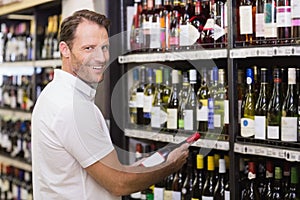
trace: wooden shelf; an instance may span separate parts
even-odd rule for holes
[[[3,15],[10,14],[8,13],[18,12],[18,11],[30,8],[46,3],[50,2],[54,2],[56,0],[22,0],[19,2],[17,2],[5,5],[1,5],[0,8],[0,16]]]

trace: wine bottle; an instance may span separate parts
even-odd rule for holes
[[[191,70],[189,70],[189,74],[190,88],[186,104],[184,112],[184,130],[192,130],[196,131],[197,129],[197,122],[196,118],[197,114],[197,97],[195,92],[195,88],[197,76],[197,71],[193,69]]]
[[[266,43],[271,44],[276,44],[277,42],[277,36],[276,17],[276,0],[266,0],[264,4],[264,33],[266,41]]]
[[[196,132],[185,140],[177,144],[169,144],[162,148],[158,150],[158,151],[147,158],[141,163],[142,166],[149,167],[157,165],[163,163],[167,158],[170,152],[176,148],[180,147],[182,144],[187,143],[191,145],[193,143],[197,141],[200,137],[200,133]]]
[[[289,68],[288,71],[288,88],[285,99],[284,100],[282,105],[281,122],[281,141],[297,142],[297,125],[298,115],[297,111],[298,107],[298,101],[296,87],[296,69],[294,68]]]
[[[163,70],[163,104],[166,109],[167,107],[168,106],[171,94],[171,87],[172,89],[171,82],[171,69],[168,67],[164,67]]]
[[[183,173],[182,175],[184,168],[182,168],[175,173],[172,185],[172,200],[181,200],[181,193],[183,182]]]
[[[220,122],[219,114],[216,114],[215,116],[215,100],[217,99],[218,85],[218,67],[214,66],[210,72],[210,83],[209,87],[210,91],[210,98],[208,98],[208,131],[209,133],[220,134],[218,127],[220,127],[220,124],[215,123],[218,122]],[[209,136],[215,139],[215,135],[212,134]],[[214,121],[217,120],[216,122]]]
[[[225,198],[225,193],[226,175],[226,168],[225,161],[222,157],[221,159],[219,159],[219,172],[218,178],[215,189],[214,190],[214,200],[224,200]]]
[[[259,194],[256,183],[256,166],[254,162],[253,161],[249,161],[251,162],[248,162],[248,171],[249,169],[248,176],[248,182],[247,187],[241,199],[244,200],[258,200],[260,199]]]
[[[197,28],[197,29],[199,33],[199,37],[195,45],[196,47],[197,50],[200,46],[199,43],[200,45],[203,41],[203,37],[202,33],[204,26],[206,22],[206,18],[204,14],[202,9],[201,2],[202,1],[198,0],[195,3],[195,12],[194,10],[195,15],[190,18],[190,23]]]
[[[281,200],[283,199],[282,188],[281,179],[282,181],[282,169],[278,166],[276,166],[275,169],[275,177],[273,185],[273,187],[271,195],[271,199],[274,200]]]
[[[141,143],[137,143],[136,145],[135,160],[136,162],[142,159],[143,157],[143,147]],[[133,199],[141,199],[141,195],[142,197],[141,191],[140,191],[130,194],[130,198]]]
[[[203,68],[202,71],[201,85],[197,93],[198,103],[197,110],[197,114],[198,130],[202,132],[207,132],[208,130],[208,99],[210,96],[210,91],[207,84],[207,72],[206,68]]]
[[[214,165],[214,157],[212,156],[207,156],[207,173],[205,183],[203,189],[202,196],[202,200],[213,200],[214,190],[215,186],[214,173],[215,168]]]
[[[180,26],[179,28],[180,24],[180,1],[176,0],[174,0],[173,4],[174,6],[170,16],[169,35],[169,45],[168,49],[172,51],[177,50],[179,49],[180,45]]]
[[[172,92],[169,103],[167,109],[167,129],[171,131],[177,130],[178,126],[178,113],[179,103],[179,99],[178,82],[179,84],[178,75],[178,70],[172,70]]]
[[[188,76],[187,72],[183,72],[183,76],[182,77],[183,81],[182,82],[182,86],[179,93],[179,101],[178,118],[178,129],[184,129],[184,123],[185,109],[189,92],[190,88],[190,85],[188,80]]]
[[[264,42],[264,0],[257,0],[256,2],[256,6],[255,23],[255,36],[256,44],[258,45],[262,45]]]
[[[137,122],[137,113],[136,98],[136,94],[139,83],[139,68],[134,68],[132,71],[133,79],[133,83],[129,91],[129,107],[130,123],[132,124],[136,124]]]
[[[161,27],[162,8],[162,0],[155,0],[155,1],[154,4],[155,4],[154,8],[152,12],[152,18],[150,36],[150,47],[151,51],[160,51],[162,50]],[[150,0],[152,1],[152,5],[153,7],[153,2],[154,0]]]
[[[229,112],[228,107],[229,109],[229,103],[227,97],[227,89],[225,81],[225,70],[223,69],[219,69],[218,72],[218,87],[217,94],[215,100],[214,122],[214,123],[216,134],[223,134],[223,136],[221,136],[223,139],[224,134],[227,134],[227,126],[229,122],[228,120],[229,120],[228,116]],[[225,121],[226,123],[226,128],[225,125]],[[225,116],[226,114],[226,118]]]
[[[226,40],[225,34],[226,32],[226,21],[227,17],[226,6],[227,5],[226,1],[222,0],[216,0],[215,5],[215,16],[214,35],[214,43],[215,41],[214,47],[217,48],[215,47],[223,48],[225,44]]]
[[[192,153],[190,152],[187,163],[186,170],[186,175],[182,188],[181,192],[182,194],[182,200],[190,200],[192,197],[192,192],[194,177],[193,164],[193,160]]]
[[[192,200],[201,200],[202,198],[202,194],[204,183],[204,166],[203,155],[201,154],[197,154],[196,157],[196,175],[193,183],[192,192]]]
[[[255,20],[256,6],[252,0],[242,0],[240,1],[239,12],[239,25],[240,35],[241,41],[243,46],[248,46],[252,44],[255,36],[255,29],[254,31],[255,25]]]
[[[245,78],[244,74],[244,70],[240,69],[238,69],[237,85],[238,101],[238,119],[239,131],[240,133],[241,122],[241,118],[243,114],[244,107],[245,101],[245,91],[246,91],[244,82]]]
[[[155,84],[153,81],[153,69],[151,68],[147,68],[147,84],[144,90],[144,104],[143,108],[144,118],[144,125],[150,125],[151,123],[151,112],[154,99],[155,89],[156,89]]]
[[[137,86],[136,97],[137,117],[137,124],[139,125],[143,125],[144,123],[144,115],[143,111],[144,103],[144,91],[146,83],[146,70],[144,66],[143,65],[140,69],[140,77],[139,75],[140,82],[138,88]]]
[[[292,167],[291,168],[291,173],[290,186],[287,193],[285,194],[284,199],[285,200],[298,200],[300,199],[299,192],[299,183],[298,168],[294,166]]]
[[[157,69],[155,73],[156,75],[156,80],[155,87],[156,87],[155,91],[154,100],[151,112],[151,127],[154,128],[163,128],[167,120],[167,114],[165,106],[163,104],[163,94],[162,75],[162,71],[161,69]]]
[[[209,0],[209,7],[208,5],[209,10],[209,14],[208,14],[206,22],[203,28],[203,43],[202,47],[207,48],[213,48],[214,46],[214,35],[215,17],[215,8],[214,3],[215,5],[215,0]]]
[[[244,137],[254,137],[255,133],[254,121],[255,107],[255,97],[253,85],[254,85],[253,72],[252,68],[247,68],[246,75],[246,81],[248,88],[247,92],[245,95],[245,103],[243,111],[242,110],[243,115],[241,119],[241,136]]]
[[[298,1],[293,0],[292,2],[291,0],[292,17],[292,34],[293,42],[299,44],[300,42],[300,13],[299,9],[300,5],[300,2]]]
[[[281,80],[280,69],[276,68],[273,71],[273,83],[274,81],[272,95],[270,99],[268,107],[267,120],[267,139],[269,139],[280,140],[281,120],[282,97],[281,82]]]
[[[285,194],[287,193],[290,186],[291,174],[291,166],[290,162],[284,161],[282,168],[283,168],[283,172],[282,175],[283,175],[282,179],[281,183],[282,181],[282,193]]]
[[[274,171],[273,168],[273,163],[272,161],[268,159],[266,162],[266,166],[265,179],[265,183],[263,189],[261,193],[261,199],[266,199],[270,198],[271,195],[274,178],[273,171]]]
[[[267,72],[267,68],[261,68],[261,74],[260,89],[257,101],[255,107],[255,114],[254,118],[255,126],[255,139],[260,139],[265,140],[266,138],[266,130],[267,132],[266,126],[267,122],[266,121],[268,105],[268,93],[267,88],[268,90]]]
[[[279,43],[283,44],[290,43],[291,37],[292,20],[291,17],[291,7],[290,0],[277,0],[276,7],[276,17],[277,31]]]
[[[166,177],[165,182],[164,199],[172,199],[172,193],[173,195],[172,186],[174,179],[174,174],[170,174],[170,175]]]

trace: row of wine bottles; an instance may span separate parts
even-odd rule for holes
[[[8,165],[5,163],[1,163],[0,185],[0,199],[3,200],[13,200],[11,199],[20,200],[31,200],[33,199],[32,188],[32,176],[31,172]]]
[[[131,124],[164,131],[175,132],[179,130],[192,131],[199,131],[202,133],[209,133],[227,135],[228,115],[228,109],[227,88],[225,80],[225,73],[224,69],[218,69],[218,67],[214,67],[210,69],[204,68],[200,73],[194,69],[182,72],[178,70],[167,67],[151,67],[139,66],[132,69],[134,82],[130,90],[129,99],[129,111]]]
[[[58,34],[59,24],[61,19],[61,15],[54,15],[48,17],[48,22],[46,27],[38,27],[38,31],[35,36],[35,33],[34,27],[36,27],[33,20],[26,20],[21,23],[20,20],[8,20],[1,24],[0,37],[0,62],[5,62],[24,61],[36,59],[51,59],[60,57],[58,46]],[[34,48],[36,44],[37,49]]]
[[[2,116],[1,122],[0,137],[0,153],[7,156],[21,160],[28,163],[31,163],[31,124],[30,120],[10,119],[6,119],[6,118]]]
[[[225,47],[227,43],[228,15],[227,0],[178,0],[174,1],[166,0],[141,0],[135,0],[133,17],[130,34],[130,43],[132,51],[166,51],[207,48]],[[294,43],[299,43],[300,39],[300,25],[299,2],[296,0],[289,1],[277,0],[237,0],[233,12],[235,24],[232,26],[236,32],[234,32],[235,46],[262,45],[268,45]]]
[[[260,81],[256,83],[254,81],[254,76],[253,68],[246,68],[246,89],[242,98],[240,126],[241,130],[240,132],[242,137],[252,137],[259,139],[280,140],[286,142],[299,142],[300,120],[299,93],[299,77],[300,69],[291,67],[282,69],[276,67],[271,69],[263,68],[258,69],[260,72]],[[284,86],[282,81],[284,76],[287,76],[287,81]],[[272,72],[272,82],[269,80],[269,72]]]
[[[240,158],[240,175],[239,179],[240,197],[241,200],[246,200],[250,199],[255,200],[266,199],[279,200],[295,200],[300,198],[299,187],[300,187],[299,180],[299,165],[296,163],[287,162],[285,161],[267,158],[258,158],[253,159],[249,158]]]
[[[53,79],[53,68],[36,68],[36,74],[32,75],[4,75],[0,76],[0,106],[5,108],[14,109],[18,109],[28,111],[32,110],[35,102],[40,93],[47,83]]]
[[[174,1],[168,0],[141,0],[136,0],[134,7],[135,11],[131,28],[130,38],[131,50],[134,51],[145,51],[149,50],[164,51],[171,51],[183,49],[193,49],[202,48],[201,45],[205,47],[220,47],[225,46],[225,35],[227,31],[227,2],[222,0],[213,1],[207,0],[178,0]]]
[[[299,10],[300,2],[296,0],[287,1],[283,0],[240,0],[236,2],[238,7],[236,14],[238,21],[238,27],[237,25],[238,35],[236,44],[240,46],[255,45],[265,45],[284,44],[295,43],[299,44],[300,40],[300,23],[299,25],[300,15]]]
[[[189,155],[187,162],[179,171],[167,177],[160,182],[152,186],[148,189],[131,195],[130,199],[145,199],[149,200],[153,198],[157,200],[166,200],[170,199],[177,200],[217,199],[230,199],[229,178],[229,157],[225,154],[212,153],[205,157],[195,149],[191,149]],[[141,152],[141,144],[137,143],[137,159],[142,159]]]

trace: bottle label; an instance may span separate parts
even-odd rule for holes
[[[167,128],[170,129],[177,129],[177,122],[178,124],[177,117],[178,119],[177,114],[178,113],[177,109],[169,109],[168,107],[167,111],[168,115],[167,113]]]
[[[277,13],[276,17],[277,27],[290,27],[292,26],[291,21],[291,6],[278,6],[276,9]]]
[[[279,126],[267,126],[267,139],[277,139],[278,141],[279,137]]]
[[[201,99],[199,102],[198,108],[197,111],[197,121],[208,121],[208,100],[206,99]]]
[[[151,117],[151,127],[158,128],[162,127],[161,126],[161,122],[160,117],[161,108],[158,106],[154,106],[153,108],[152,106]]]
[[[136,107],[139,108],[143,108],[144,104],[144,93],[142,92],[137,92],[136,97]]]
[[[145,113],[150,113],[152,108],[153,96],[153,95],[146,96],[145,94],[144,98],[144,102],[143,111]]]
[[[274,16],[275,16],[274,12],[275,12],[274,8],[272,4],[273,3],[265,3],[264,11],[265,15],[264,21],[265,23],[265,34],[264,34],[266,38],[270,38],[277,37],[277,29]]]
[[[155,49],[159,49],[161,47],[160,36],[161,38],[160,31],[160,24],[158,19],[157,22],[152,22],[151,24],[151,28],[150,35],[151,33],[150,40],[150,48]]]
[[[175,191],[173,191],[172,194],[172,200],[181,200],[181,192]]]
[[[154,199],[157,200],[164,200],[164,188],[161,188],[155,187],[153,191],[154,195]]]
[[[299,18],[300,18],[300,2],[298,1],[291,1],[292,13],[292,19]]]
[[[224,124],[229,124],[229,100],[224,100]]]
[[[225,104],[224,100],[215,100],[214,111],[214,126],[215,128],[219,128],[223,126],[224,124],[224,108]]]
[[[172,200],[172,191],[170,190],[165,190],[164,193],[164,200]]]
[[[239,8],[240,26],[240,34],[252,34],[253,32],[252,23],[253,25],[252,18],[252,6],[240,6]]]
[[[184,130],[193,130],[193,126],[195,122],[194,115],[194,111],[192,110],[185,110],[184,121]]]
[[[256,31],[255,33],[256,37],[264,37],[264,13],[257,13],[256,16],[256,28],[255,32]]]
[[[230,191],[227,191],[226,189],[225,194],[224,200],[230,200]]]
[[[164,162],[165,160],[165,158],[158,152],[157,152],[153,154],[144,160],[141,164],[145,167],[150,167],[155,166]]]
[[[214,128],[214,100],[213,98],[209,98],[208,101],[208,128],[209,130],[213,130]]]
[[[297,142],[297,125],[298,121],[297,117],[282,117],[281,120],[281,140],[284,141],[293,142]]]
[[[197,28],[189,23],[186,25],[180,25],[180,43],[179,41],[180,46],[190,46],[194,44],[197,40],[199,38],[199,34],[200,34]]]
[[[202,196],[202,200],[213,200],[213,197],[206,196]]]
[[[255,116],[254,120],[255,122],[255,139],[261,139],[265,140],[266,138],[266,116]]]
[[[241,121],[241,136],[244,137],[251,137],[255,135],[254,122],[254,120],[249,118],[242,118]]]

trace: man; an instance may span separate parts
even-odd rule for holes
[[[97,84],[102,81],[104,71],[109,59],[109,45],[108,30],[109,22],[105,16],[88,10],[80,10],[64,20],[61,25],[60,40],[59,47],[62,59],[62,70],[55,69],[53,81],[49,83],[40,95],[33,111],[32,122],[33,185],[34,199],[41,200],[51,199],[56,200],[94,200],[99,199],[103,200],[118,199],[123,195],[127,195],[136,191],[142,190],[159,181],[170,174],[179,170],[186,161],[188,153],[188,145],[183,145],[171,152],[166,162],[159,166],[146,168],[139,165],[125,166],[120,163],[112,143],[103,117],[100,111],[94,103]]]

